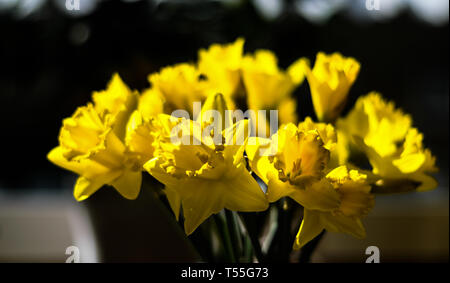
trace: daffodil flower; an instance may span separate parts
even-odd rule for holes
[[[198,135],[198,131],[192,129],[196,127],[201,128],[201,124],[195,121],[189,121],[182,118],[178,128],[187,127],[180,132],[190,135],[189,140],[194,139],[193,144],[185,144],[161,143],[161,150],[155,152],[155,157],[146,163],[144,167],[151,175],[164,184],[168,199],[172,209],[177,217],[182,209],[185,220],[185,231],[189,235],[204,221],[211,215],[217,213],[225,208],[235,211],[262,211],[268,208],[268,202],[262,190],[246,168],[246,162],[243,155],[248,135],[248,121],[242,120],[221,132],[221,143],[206,143],[204,137]],[[242,145],[235,142],[240,137],[244,137]],[[205,105],[217,105],[214,103],[205,102]],[[212,96],[213,100],[218,98]]]
[[[354,107],[345,118],[339,119],[336,126],[350,137],[355,136],[362,138],[365,144],[375,150],[382,157],[390,155],[397,151],[397,144],[404,140],[405,136],[412,124],[412,118],[399,109],[396,109],[394,103],[385,101],[379,93],[373,92],[359,98]]]
[[[247,95],[247,100],[248,108],[254,111],[262,109],[269,110],[280,110],[281,115],[279,117],[281,123],[296,122],[297,118],[296,113],[296,102],[291,96],[291,94],[297,86],[301,84],[304,80],[305,68],[307,64],[306,59],[301,58],[295,62],[285,71],[279,69],[276,56],[271,51],[265,50],[257,50],[254,55],[248,55],[244,56],[242,66],[243,79]],[[256,120],[261,119],[265,120],[266,117],[258,116]],[[259,121],[253,121],[258,125]]]
[[[270,50],[257,50],[254,55],[246,55],[243,60],[242,67],[242,71],[244,84],[247,94],[247,104],[249,109],[255,112],[255,116],[252,120],[252,126],[258,136],[269,136],[272,130],[267,122],[267,115],[258,113],[258,110],[278,110],[279,115],[278,118],[280,124],[298,121],[296,112],[297,104],[295,100],[291,95],[295,88],[303,82],[305,73],[306,59],[300,59],[293,63],[286,72],[279,69],[277,57]]]
[[[135,199],[139,193],[141,182],[141,169],[135,161],[126,154],[126,148],[122,141],[116,135],[110,125],[109,115],[102,116],[97,112],[92,104],[88,104],[87,106],[79,107],[72,117],[65,119],[59,137],[60,145],[52,150],[47,156],[50,161],[57,165],[74,172],[80,176],[76,182],[74,190],[74,196],[76,200],[81,201],[87,198],[103,186],[106,185],[111,185],[124,197],[128,199]]]
[[[131,90],[123,83],[118,74],[114,74],[106,90],[92,93],[94,104],[89,103],[87,106],[79,107],[71,117],[64,120],[59,137],[59,145],[48,153],[48,159],[55,164],[80,175],[75,185],[74,195],[77,200],[81,201],[87,198],[104,185],[112,185],[124,198],[135,199],[139,193],[141,182],[141,170],[135,158],[127,154],[127,150],[124,142],[129,115],[136,109],[138,97],[137,92]]]
[[[434,189],[438,185],[434,178],[427,174],[436,172],[435,159],[429,149],[423,149],[423,135],[416,129],[411,127],[412,123],[411,117],[395,107],[394,103],[383,100],[379,93],[371,93],[358,99],[355,106],[345,118],[338,120],[337,127],[347,138],[347,148],[353,146],[366,154],[372,166],[372,171],[382,179],[377,182],[380,187],[376,191],[382,193],[394,192],[423,191]]]
[[[365,238],[366,234],[361,218],[365,217],[374,205],[374,197],[371,193],[371,186],[366,182],[367,176],[355,170],[348,170],[347,166],[342,166],[335,169],[328,174],[325,179],[312,185],[322,187],[322,191],[327,191],[334,190],[338,200],[337,205],[330,209],[310,209],[305,206],[303,219],[295,240],[293,248],[298,250],[318,235],[325,229],[332,232],[346,233],[360,239]]]
[[[171,114],[173,110],[183,109],[192,113],[193,109],[193,102],[204,101],[209,93],[210,85],[208,81],[193,64],[183,63],[163,68],[160,72],[151,74],[148,78],[152,86],[153,91],[158,92],[164,97],[164,113]]]
[[[211,45],[208,49],[200,49],[198,53],[198,67],[200,72],[206,76],[216,92],[220,92],[227,97],[234,97],[238,94],[241,83],[241,69],[244,41],[245,40],[239,37],[236,41],[230,44],[223,44],[225,45],[215,44]]]
[[[293,124],[288,124],[282,127],[271,139],[254,138],[247,144],[246,151],[253,171],[268,185],[267,196],[270,203],[287,196],[293,199],[304,207],[305,218],[298,234],[294,248],[299,248],[315,237],[324,229],[337,232],[344,232],[359,237],[365,236],[364,230],[360,221],[360,217],[364,216],[373,204],[373,197],[369,194],[371,187],[365,181],[366,177],[355,170],[348,172],[347,167],[340,167],[326,174],[330,153],[329,149],[335,147],[336,137],[332,126],[320,123],[316,126],[309,118],[297,126]],[[267,153],[276,153],[271,155]]]
[[[424,149],[422,144],[423,134],[419,133],[417,129],[411,128],[407,133],[404,141],[396,153],[391,155],[382,157],[372,148],[366,145],[357,137],[354,138],[367,155],[373,168],[373,173],[381,178],[376,182],[375,192],[380,194],[408,192],[413,191],[427,191],[437,187],[437,180],[428,174],[439,171],[435,165],[435,158],[429,149]]]
[[[312,71],[308,66],[306,69],[306,75],[310,88],[314,109],[319,121],[330,122],[334,122],[344,108],[347,96],[350,89],[356,79],[360,69],[360,65],[354,58],[344,57],[339,53],[335,53],[328,55],[320,51],[316,56],[316,60]]]
[[[333,195],[329,198],[316,197],[315,193],[322,194],[315,189],[321,190],[323,187],[315,187],[309,190],[311,185],[321,180],[325,175],[325,169],[329,160],[330,154],[329,150],[324,147],[324,143],[317,130],[311,130],[305,131],[301,130],[292,123],[283,126],[269,139],[251,137],[245,150],[249,159],[251,168],[268,186],[267,195],[270,202],[274,202],[285,196],[288,196],[305,206],[318,207],[322,206],[326,207],[328,203],[334,203]]]

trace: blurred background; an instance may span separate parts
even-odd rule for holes
[[[85,202],[77,203],[72,196],[74,175],[51,164],[46,158],[46,153],[56,145],[62,119],[71,115],[77,106],[87,103],[93,90],[104,89],[113,72],[117,71],[131,88],[141,90],[148,87],[147,75],[169,64],[197,60],[197,49],[207,47],[211,44],[232,42],[238,37],[245,37],[245,52],[264,48],[276,52],[281,67],[286,67],[297,58],[305,56],[313,61],[318,51],[332,52],[337,51],[356,58],[363,65],[360,74],[349,95],[346,111],[350,109],[358,96],[376,90],[414,117],[414,125],[424,133],[425,143],[437,157],[439,187],[432,192],[378,197],[376,207],[365,221],[368,237],[362,241],[345,235],[326,233],[313,257],[314,262],[364,262],[366,246],[379,246],[382,262],[427,262],[448,261],[449,241],[448,147],[449,137],[448,24],[449,4],[448,0],[381,0],[377,1],[355,0],[224,0],[220,1],[144,0],[80,0],[80,10],[68,10],[65,0],[0,0],[0,110],[1,132],[0,209],[0,262],[64,262],[69,256],[68,246],[78,246],[81,261],[189,261],[199,258],[191,244],[183,239],[182,230],[164,221],[169,215],[150,192],[142,192],[137,201],[124,200],[113,190],[101,190]],[[296,91],[300,117],[314,116],[308,86],[306,82]]]

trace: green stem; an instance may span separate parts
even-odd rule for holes
[[[253,257],[253,250],[251,240],[249,236],[247,235],[245,235],[244,242],[244,254],[245,262],[248,263],[252,263]]]
[[[243,213],[239,213],[239,215],[247,231],[249,237],[251,241],[255,255],[259,263],[261,263],[265,262],[265,258],[261,250],[261,246],[256,231],[256,227],[254,227],[254,222],[250,221],[250,219],[248,219],[247,215]]]
[[[233,212],[227,209],[225,209],[225,215],[231,242],[235,257],[238,263],[241,253],[241,241],[239,229],[235,216]]]
[[[225,220],[222,216],[216,214],[215,213],[214,218],[218,227],[219,233],[222,237],[222,241],[224,249],[228,259],[228,261],[234,263],[236,262],[236,258],[234,254],[233,248],[227,224]]]

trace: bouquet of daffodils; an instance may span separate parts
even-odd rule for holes
[[[141,190],[153,189],[142,183],[142,174],[149,174],[164,186],[161,197],[187,235],[200,230],[202,248],[210,251],[206,261],[250,262],[290,261],[294,250],[301,250],[303,255],[310,253],[312,243],[324,230],[349,234],[359,239],[366,235],[362,220],[373,208],[375,195],[431,190],[438,184],[429,174],[436,171],[435,158],[422,144],[423,135],[412,125],[412,118],[376,92],[361,96],[345,117],[340,116],[346,101],[348,93],[360,70],[360,62],[337,53],[329,55],[319,52],[313,65],[305,58],[300,58],[284,70],[278,68],[276,56],[269,50],[259,50],[252,54],[243,54],[244,40],[240,38],[233,43],[223,45],[215,44],[199,51],[197,63],[183,63],[167,67],[148,76],[151,87],[139,93],[128,88],[118,74],[114,74],[106,89],[92,94],[92,103],[79,107],[71,117],[64,119],[59,135],[59,145],[48,153],[49,161],[79,175],[74,188],[74,196],[77,201],[83,201],[102,187],[113,188],[126,199],[136,199]],[[298,122],[297,102],[291,93],[307,79],[317,120],[307,117]]]

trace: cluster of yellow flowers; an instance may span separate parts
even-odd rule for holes
[[[74,197],[81,202],[106,184],[112,186],[126,199],[136,199],[141,188],[142,172],[147,172],[165,185],[165,193],[176,218],[183,215],[186,234],[190,234],[207,218],[225,208],[234,211],[265,211],[271,203],[288,196],[304,207],[304,215],[293,249],[300,248],[324,230],[347,233],[359,238],[364,237],[366,232],[360,220],[373,208],[375,194],[430,190],[438,184],[429,174],[436,171],[435,160],[430,151],[422,146],[422,133],[412,127],[412,118],[374,92],[359,98],[347,117],[339,117],[350,89],[357,77],[361,65],[355,59],[343,57],[339,52],[329,55],[319,52],[312,69],[308,59],[300,58],[285,70],[279,69],[276,56],[268,50],[260,50],[252,54],[243,54],[244,39],[238,39],[233,43],[222,45],[215,44],[199,51],[197,63],[183,63],[164,68],[148,77],[151,87],[141,93],[128,89],[117,73],[113,76],[106,90],[92,93],[92,102],[78,108],[72,116],[64,120],[59,137],[59,145],[47,155],[50,161],[79,175],[74,190]],[[280,126],[276,133],[266,138],[249,135],[249,120],[233,121],[226,112],[242,104],[249,110],[278,109]],[[318,122],[308,117],[298,124],[296,98],[291,94],[307,78]],[[211,123],[201,115],[210,109],[218,111],[231,126],[218,133],[221,142],[209,142],[197,134],[194,128],[206,129]],[[170,116],[173,110],[182,109],[193,113],[194,102],[203,102],[200,116],[190,119]],[[360,169],[352,162],[354,156],[366,156],[372,168]],[[192,143],[173,143],[174,126],[184,128],[181,135]],[[251,173],[256,173],[267,186],[267,192],[263,191]],[[240,144],[224,143],[244,135],[244,142]],[[257,115],[257,120],[267,118]]]

